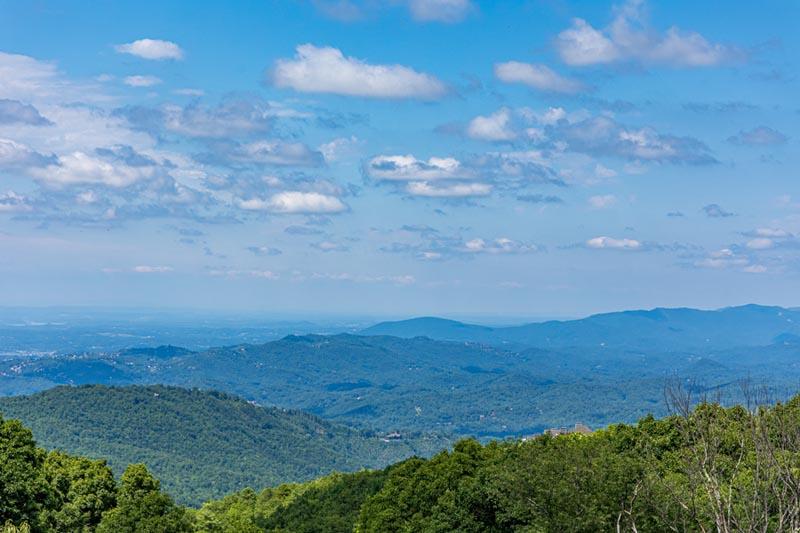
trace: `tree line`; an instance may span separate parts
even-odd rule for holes
[[[382,469],[345,474],[335,473],[306,483],[286,484],[258,491],[246,489],[193,509],[176,505],[143,464],[130,465],[117,482],[105,462],[37,448],[30,431],[15,420],[0,421],[0,521],[9,531],[160,532],[250,533],[265,532],[383,532],[696,531],[800,531],[800,396],[781,403],[768,404],[755,393],[747,393],[745,404],[726,408],[715,401],[696,402],[689,394],[673,387],[667,396],[674,414],[664,418],[645,417],[635,424],[616,424],[588,435],[542,436],[526,440],[480,443],[469,438],[427,460],[415,457]]]

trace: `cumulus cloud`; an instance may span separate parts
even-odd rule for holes
[[[420,160],[412,155],[381,155],[372,158],[367,163],[367,172],[373,179],[392,181],[427,181],[447,179],[461,179],[471,177],[471,172],[463,166],[459,160],[449,157],[431,157],[426,161]]]
[[[320,280],[325,281],[374,284],[375,283],[383,283],[392,284],[398,286],[406,286],[416,283],[416,278],[412,275],[405,274],[399,275],[373,275],[357,274],[345,272],[315,272],[309,273],[295,272],[292,278],[293,281],[299,282]]]
[[[564,200],[557,196],[552,195],[534,194],[528,194],[526,195],[521,195],[517,196],[517,200],[528,203],[537,204],[563,204]]]
[[[274,139],[267,139],[243,143],[232,141],[222,141],[210,143],[208,152],[199,154],[195,157],[202,162],[220,164],[238,163],[260,165],[316,167],[324,164],[324,159],[321,153],[300,142],[290,142]]]
[[[741,233],[749,239],[744,244],[745,248],[752,251],[762,251],[776,249],[796,249],[800,248],[800,239],[794,234],[786,230],[779,228],[772,228],[764,227]]]
[[[267,211],[276,213],[289,214],[330,214],[339,213],[347,210],[347,206],[337,197],[316,192],[290,191],[285,191],[275,194],[265,200],[256,198],[242,200],[238,203],[242,209]]]
[[[622,125],[611,118],[603,116],[598,116],[574,123],[561,122],[549,130],[550,137],[567,144],[567,149],[594,155],[611,155],[633,160],[692,165],[712,164],[717,162],[707,145],[692,137],[663,134],[650,127],[634,128]]]
[[[574,94],[585,89],[584,85],[578,81],[567,78],[557,73],[545,65],[511,61],[496,64],[494,68],[495,76],[500,80],[507,83],[520,83],[538,90],[548,92]]]
[[[789,139],[786,135],[774,129],[764,126],[760,126],[751,130],[745,131],[741,131],[737,134],[728,138],[728,142],[738,145],[757,146],[766,146],[783,144]]]
[[[7,139],[0,138],[0,168],[23,169],[30,167],[39,167],[47,165],[54,162],[54,157],[41,154],[26,145]]]
[[[136,182],[152,177],[156,168],[152,165],[130,165],[120,161],[112,161],[82,152],[74,152],[60,157],[56,163],[42,168],[31,169],[31,174],[43,183],[56,186],[79,184],[99,184],[117,188],[129,186]]]
[[[0,52],[0,98],[15,100],[37,105],[43,104],[50,105],[55,102],[69,101],[94,102],[104,102],[109,100],[108,96],[97,91],[93,84],[81,83],[70,80],[61,75],[55,63],[47,61],[41,61],[29,56]]]
[[[486,241],[481,238],[477,238],[466,241],[460,249],[461,253],[472,254],[488,254],[492,255],[503,254],[513,254],[528,253],[540,251],[540,248],[536,245],[510,239],[505,237],[501,237],[490,241]]]
[[[0,99],[0,125],[5,124],[22,124],[34,126],[41,126],[52,125],[52,123],[40,114],[40,112],[33,106],[16,100],[4,99]]]
[[[488,196],[492,190],[491,185],[484,183],[451,183],[443,185],[434,183],[424,182],[411,182],[406,186],[406,191],[413,196],[448,198],[458,198]]]
[[[0,193],[0,213],[16,213],[30,211],[32,208],[29,203],[29,199],[22,195],[15,193],[12,189],[4,193]]]
[[[136,273],[163,273],[170,272],[174,270],[172,267],[166,266],[139,265],[132,268],[132,271]]]
[[[305,44],[297,47],[294,59],[281,59],[276,62],[271,73],[271,80],[275,86],[310,93],[329,93],[350,96],[396,99],[413,98],[427,100],[440,98],[448,92],[445,84],[432,75],[418,72],[408,67],[399,65],[373,65],[356,58],[345,56],[340,50],[330,47],[318,47],[311,44]]]
[[[596,209],[603,209],[611,207],[616,204],[617,200],[615,196],[611,194],[605,195],[599,195],[593,196],[588,199],[590,206]]]
[[[427,226],[412,226],[406,225],[401,228],[400,235],[404,237],[411,236],[417,239],[413,241],[396,241],[381,247],[380,252],[406,254],[424,261],[434,261],[450,259],[468,259],[483,255],[511,255],[535,253],[544,251],[543,247],[533,243],[525,242],[505,237],[492,238],[472,237],[466,238],[460,235],[444,235],[435,229]]]
[[[472,119],[468,124],[466,132],[468,136],[475,139],[493,141],[509,141],[515,139],[517,134],[512,126],[512,121],[511,110],[507,108],[502,108],[492,114],[487,116],[478,116]]]
[[[464,161],[453,158],[432,157],[427,160],[418,159],[412,155],[382,155],[373,157],[365,163],[364,173],[378,184],[393,184],[411,196],[435,198],[462,198],[487,196],[496,190],[502,191],[523,189],[535,184],[548,184],[561,186],[565,184],[546,163],[537,151],[524,152],[494,152],[473,156]]]
[[[20,215],[29,220],[80,225],[87,227],[115,227],[131,220],[168,217],[207,221],[230,219],[229,200],[196,185],[206,176],[204,167],[198,164],[181,149],[174,151],[155,134],[135,127],[124,117],[111,111],[117,100],[105,93],[102,86],[76,82],[65,77],[54,64],[28,57],[0,53],[0,96],[4,119],[0,123],[0,166],[19,178],[30,177],[37,187],[26,193],[28,209]],[[9,114],[14,122],[9,124]]]
[[[309,246],[320,251],[328,253],[329,252],[340,252],[349,251],[349,247],[343,244],[331,241],[326,240],[321,242],[311,243]]]
[[[604,249],[628,251],[643,250],[643,243],[635,239],[623,238],[616,238],[605,236],[600,236],[587,240],[585,246],[592,249]]]
[[[413,18],[418,21],[427,22],[435,21],[436,22],[453,23],[462,21],[470,12],[473,8],[471,0],[408,0],[409,9]]]
[[[131,42],[114,46],[117,52],[136,56],[144,59],[153,60],[167,60],[165,59],[179,60],[183,58],[184,52],[176,43],[169,41],[153,39],[142,39]]]
[[[283,253],[280,249],[272,247],[266,246],[250,246],[245,249],[256,256],[275,256],[280,255]]]
[[[763,250],[772,248],[775,246],[775,242],[773,239],[764,237],[758,237],[750,240],[746,242],[746,247],[752,250]]]
[[[466,127],[466,134],[473,138],[492,141],[512,141],[516,144],[528,144],[554,153],[568,151],[588,154],[594,156],[616,156],[633,161],[699,165],[716,163],[717,161],[706,144],[696,138],[662,133],[649,126],[636,127],[622,124],[607,115],[591,116],[584,110],[569,113],[562,107],[552,107],[540,112],[529,108],[511,109],[504,107],[492,114],[475,117]],[[616,175],[615,171],[596,162],[594,166],[595,177],[606,179]]]
[[[350,22],[362,20],[376,10],[401,4],[408,8],[411,16],[416,22],[438,22],[452,24],[464,20],[475,8],[472,0],[384,0],[380,1],[370,0],[312,0],[313,5],[325,16],[344,22]]]
[[[735,216],[735,213],[730,212],[725,210],[718,204],[708,204],[701,209],[708,217],[715,218],[725,218]]]
[[[155,76],[149,75],[132,75],[124,78],[123,82],[127,85],[133,87],[149,87],[157,85],[163,82],[161,79]]]
[[[562,60],[571,66],[584,66],[628,62],[637,62],[645,64],[659,64],[677,67],[710,67],[730,62],[742,56],[739,51],[729,46],[711,42],[697,32],[681,30],[674,26],[661,33],[650,27],[645,12],[645,2],[641,0],[630,0],[618,9],[612,22],[607,28],[597,29],[581,18],[574,19],[571,27],[561,32],[556,39],[555,46]]]
[[[253,136],[269,132],[278,118],[303,119],[310,118],[311,114],[257,98],[236,97],[223,99],[220,103],[214,106],[208,106],[198,102],[193,102],[185,106],[165,105],[158,107],[136,106],[126,106],[115,110],[114,115],[125,119],[132,127],[154,134],[170,133],[195,138],[224,138]]]
[[[247,277],[265,280],[276,280],[280,278],[279,274],[269,270],[249,270],[227,269],[211,269],[207,271],[209,275],[217,277],[225,277],[230,278]]]
[[[752,266],[749,258],[736,252],[729,248],[724,248],[710,253],[705,257],[694,262],[694,266],[702,268],[722,269],[731,268],[739,268],[744,269]]]
[[[364,142],[354,136],[348,137],[340,137],[332,140],[319,146],[319,150],[323,155],[326,162],[333,162],[358,152],[359,148]]]

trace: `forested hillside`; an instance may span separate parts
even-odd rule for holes
[[[429,460],[410,458],[383,470],[331,475],[301,484],[287,484],[258,491],[246,489],[193,510],[175,505],[143,465],[130,465],[117,483],[105,463],[36,448],[30,431],[14,420],[0,420],[0,522],[31,526],[33,531],[258,533],[263,532],[477,532],[574,531],[798,531],[800,519],[800,396],[772,407],[724,407],[708,402],[691,409],[691,398],[679,390],[670,397],[677,414],[663,419],[645,418],[635,425],[618,424],[588,435],[577,434],[482,444],[470,439],[458,442],[452,451],[441,452]]]
[[[21,419],[33,432],[38,442],[46,447],[106,460],[118,475],[129,463],[144,463],[162,481],[164,488],[180,502],[196,504],[248,486],[263,487],[290,481],[303,481],[335,471],[351,471],[363,468],[378,468],[412,455],[430,455],[447,446],[448,440],[410,435],[394,440],[383,440],[378,436],[327,422],[304,412],[257,406],[225,393],[160,386],[134,386],[126,387],[83,386],[55,388],[35,395],[0,399],[0,411],[5,417]]]
[[[582,422],[594,428],[617,422],[633,422],[648,413],[666,415],[662,392],[665,379],[682,378],[698,390],[721,390],[728,401],[740,401],[738,382],[746,377],[757,383],[768,383],[776,397],[786,398],[800,381],[800,337],[784,332],[765,345],[721,349],[714,343],[689,350],[664,351],[659,343],[633,349],[603,345],[598,337],[572,337],[573,348],[550,349],[433,340],[422,336],[409,339],[382,336],[324,335],[287,336],[281,340],[257,345],[246,344],[190,353],[172,348],[57,356],[0,358],[0,394],[25,394],[63,384],[97,383],[115,385],[160,383],[225,391],[262,404],[304,410],[325,419],[376,432],[432,432],[484,438],[527,435],[551,427]],[[632,318],[632,322],[654,323],[656,331],[668,331],[679,322],[649,312]],[[795,327],[766,308],[743,311],[744,315],[765,313],[770,334],[781,330],[779,324]]]

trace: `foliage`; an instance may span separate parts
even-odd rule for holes
[[[320,335],[291,336],[261,345],[247,344],[190,352],[172,348],[36,357],[0,357],[0,392],[11,395],[50,388],[56,384],[98,383],[119,385],[159,383],[224,391],[261,404],[304,410],[325,419],[379,433],[393,432],[502,438],[540,433],[544,428],[582,422],[594,428],[617,422],[633,422],[651,412],[660,417],[668,413],[661,394],[665,376],[673,375],[692,381],[698,389],[721,389],[728,404],[743,400],[736,385],[743,377],[770,384],[776,395],[783,397],[800,382],[800,365],[797,361],[798,337],[790,335],[800,321],[788,322],[788,310],[748,307],[739,310],[709,313],[685,310],[615,313],[581,321],[553,322],[536,328],[535,347],[511,340],[500,344],[479,344],[480,336],[452,343],[423,337],[401,338],[384,336]],[[416,444],[413,451],[423,456],[440,450],[443,444],[435,439]],[[168,489],[173,490],[171,478],[158,471]],[[214,488],[214,495],[243,486]],[[731,345],[735,342],[764,343],[757,345]],[[256,486],[266,480],[245,481]],[[292,478],[272,478],[275,483]]]
[[[104,462],[38,449],[29,430],[14,420],[0,421],[0,521],[10,533],[27,527],[33,532],[163,533],[406,532],[714,531],[723,532],[746,531],[780,532],[800,530],[800,395],[785,403],[769,404],[760,392],[745,391],[746,404],[727,408],[716,402],[694,400],[689,393],[675,387],[666,392],[674,415],[659,419],[648,415],[633,425],[619,424],[588,434],[573,434],[487,443],[466,439],[429,459],[413,457],[381,470],[366,470],[347,474],[335,473],[311,481],[280,485],[257,492],[248,488],[193,509],[184,509],[161,490],[160,482],[141,464],[128,465],[117,484]]]
[[[48,454],[43,466],[45,478],[51,490],[52,501],[49,507],[42,512],[42,520],[55,531],[92,531],[100,522],[103,513],[113,507],[116,502],[116,484],[111,471],[104,460],[94,461],[84,457],[75,457],[54,450]]]
[[[128,464],[142,462],[163,482],[165,490],[182,503],[196,504],[249,486],[262,487],[289,481],[305,481],[336,470],[343,471],[381,467],[415,453],[426,453],[423,440],[408,437],[397,442],[385,442],[376,436],[327,422],[303,412],[257,406],[223,393],[158,386],[133,386],[127,387],[84,386],[57,388],[28,397],[7,398],[0,401],[0,410],[7,416],[18,417],[33,430],[37,440],[47,447],[87,456],[105,458],[118,476]],[[66,479],[59,480],[59,498],[71,490],[74,498],[80,498],[82,480],[75,478],[71,485]],[[92,513],[90,507],[102,507],[101,502],[79,502],[69,513]],[[438,439],[438,449],[448,443]],[[96,515],[85,518],[96,522]],[[79,467],[89,470],[89,464]],[[53,520],[67,520],[62,516]]]
[[[139,532],[158,533],[171,533],[192,532],[192,525],[185,509],[175,505],[170,497],[160,491],[160,484],[147,470],[143,464],[133,464],[127,468],[121,478],[118,494],[118,503],[116,507],[105,514],[97,529],[97,533],[135,533]]]
[[[259,494],[247,489],[218,501],[206,503],[195,515],[196,531],[206,533],[272,532],[315,533],[346,533],[352,531],[363,503],[368,497],[377,493],[381,488],[387,475],[386,471],[364,471],[350,474],[337,473],[302,484],[288,484],[264,490]]]

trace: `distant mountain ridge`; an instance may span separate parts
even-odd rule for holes
[[[603,346],[627,348],[641,348],[646,347],[667,350],[684,350],[712,346],[717,350],[740,346],[769,345],[782,336],[800,334],[800,313],[797,309],[750,304],[709,311],[689,308],[657,308],[650,310],[636,310],[597,314],[582,319],[533,323],[516,326],[494,327],[471,324],[435,317],[425,317],[377,324],[361,331],[362,335],[388,335],[407,338],[423,336],[439,340],[479,342],[498,345],[510,344],[546,348],[560,348],[580,346]]]
[[[545,428],[582,422],[592,427],[635,420],[647,414],[664,415],[663,393],[666,382],[677,378],[699,390],[721,389],[728,399],[740,400],[742,379],[769,386],[777,398],[796,392],[800,377],[800,338],[798,310],[754,305],[711,311],[680,308],[608,313],[577,320],[491,328],[431,317],[373,327],[359,335],[293,335],[262,344],[239,344],[192,352],[171,348],[34,357],[0,357],[0,395],[26,394],[62,384],[163,384],[225,391],[256,402],[306,411],[324,419],[382,433],[401,432],[486,436],[529,435]],[[365,334],[392,332],[400,336]]]

